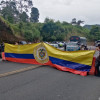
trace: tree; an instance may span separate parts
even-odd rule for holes
[[[24,13],[23,11],[23,13],[18,16],[20,16],[20,20],[24,22],[28,22],[28,16],[25,11]]]
[[[47,18],[46,17],[45,22],[41,30],[42,30],[41,33],[43,37],[43,40],[46,41],[46,40],[51,41],[55,41],[56,40],[57,41],[64,40],[65,37],[62,35],[65,35],[65,27],[62,26],[64,25],[60,22],[59,21],[55,22],[53,21],[55,20]]]
[[[32,0],[11,0],[9,1],[14,1],[16,5],[18,10],[20,13],[27,12],[33,7],[33,3]]]
[[[0,3],[1,4],[1,8],[0,12],[3,17],[11,23],[13,23],[17,20],[15,19],[19,17],[16,15],[18,15],[18,11],[17,11],[15,2],[11,1],[8,2],[6,1],[7,2],[3,1]]]
[[[40,33],[36,28],[31,29],[33,30],[25,30],[24,36],[27,41],[34,42],[32,41],[36,42],[40,40],[41,40]]]
[[[89,34],[90,38],[92,38],[94,40],[99,40],[100,38],[100,27],[98,26],[93,26],[90,31],[90,36]]]
[[[100,27],[98,26],[93,26],[90,31],[90,35],[94,35],[94,37],[96,32],[100,32]]]
[[[71,22],[72,25],[76,25],[77,23],[76,22],[76,18],[73,18]]]
[[[19,25],[19,31],[21,36],[23,36],[22,27],[23,29],[23,22],[20,22]]]
[[[79,20],[78,19],[77,24],[79,27],[83,22],[84,24],[84,21]]]
[[[54,36],[51,36],[51,41],[56,41],[56,36],[52,35]]]
[[[50,22],[54,23],[54,19],[49,19],[51,18],[46,17],[44,21],[44,23],[49,23]]]
[[[32,6],[31,13],[31,19],[30,17],[31,22],[39,22],[39,19],[38,21],[39,17],[39,12],[37,8],[33,7]]]
[[[30,20],[29,16],[30,18],[29,11],[30,11],[32,7],[34,8],[32,12],[33,15],[32,16],[34,15],[35,16],[31,18],[35,20],[35,22],[38,22],[39,14],[37,13],[38,9],[35,9],[33,6],[33,4],[32,0],[8,0],[4,1],[6,0],[0,2],[0,14],[7,20],[12,23],[16,23],[21,21],[25,22],[29,22]]]
[[[27,30],[26,32],[25,30],[24,36],[27,41],[33,42],[33,36],[32,31]]]
[[[71,22],[72,25],[76,25],[80,26],[84,21],[79,20],[77,21],[76,22],[76,18],[73,18]]]
[[[19,21],[28,22],[29,21],[29,17],[28,19],[29,16],[28,13],[29,15],[28,11],[29,12],[33,6],[33,4],[32,0],[15,0],[16,5],[17,9],[19,12]]]

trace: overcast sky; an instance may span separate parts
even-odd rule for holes
[[[71,22],[72,19],[75,18],[78,20],[82,20],[85,21],[85,24],[100,24],[100,0],[33,0],[34,7],[37,7],[39,11],[40,15],[39,20],[41,22],[43,22],[46,17],[48,17],[54,19],[56,22],[57,20],[62,21]]]

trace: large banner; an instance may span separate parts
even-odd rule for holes
[[[62,51],[53,47],[54,46],[51,46],[45,43],[38,43],[22,45],[14,45],[5,43],[5,51],[4,49],[5,55],[5,59],[9,61],[23,63],[36,64],[45,65],[49,65],[55,67],[60,70],[64,71],[68,71],[73,73],[75,74],[79,74],[83,76],[86,76],[88,71],[89,72],[90,72],[92,64],[93,58],[93,56],[95,52],[94,50],[88,51],[90,50],[83,51],[79,50],[81,51]]]

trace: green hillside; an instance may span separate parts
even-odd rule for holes
[[[1,42],[5,42],[14,43],[14,42],[19,40],[18,39],[14,34],[14,31],[10,24],[10,23],[5,20],[4,19],[4,18],[0,16],[0,44]]]
[[[23,40],[32,42],[47,41],[69,41],[69,37],[72,36],[83,36],[87,38],[89,40],[87,41],[92,41],[99,40],[100,38],[100,27],[98,26],[92,26],[92,28],[90,30],[86,28],[79,26],[74,26],[66,22],[64,22],[56,21],[56,22],[52,19],[45,20],[44,23],[39,23],[25,22],[21,22],[14,24],[9,23],[8,21],[4,20],[4,18],[0,17],[0,42],[10,42],[15,43],[13,42]]]
[[[16,36],[18,36],[22,37],[27,41],[68,41],[70,36],[76,35],[80,36],[84,36],[87,37],[89,33],[89,30],[80,26],[74,26],[66,22],[62,22],[62,23],[58,21],[56,22],[55,22],[51,19],[50,18],[47,22],[41,23],[33,23],[29,22],[27,23],[21,22],[17,24],[12,24],[12,27]]]
[[[34,2],[31,0],[3,0],[5,1],[0,1],[0,6],[1,10],[0,11],[0,15],[3,17],[0,17],[0,42],[12,42],[23,40],[32,42],[47,41],[69,41],[69,37],[72,36],[83,36],[87,38],[89,42],[90,41],[94,41],[100,39],[100,26],[95,25],[89,26],[88,25],[83,27],[80,26],[80,23],[84,22],[80,20],[77,22],[78,24],[73,25],[69,23],[66,20],[65,22],[55,21],[54,19],[46,18],[45,19],[43,23],[40,23],[39,20],[39,16],[40,14],[38,8],[34,7]],[[30,14],[26,12],[30,11]],[[23,3],[24,2],[26,3]]]
[[[51,19],[50,18],[47,22],[41,23],[33,23],[29,22],[25,23],[26,22],[20,22],[16,24],[12,24],[8,22],[1,17],[0,18],[0,37],[1,37],[0,41],[3,42],[1,41],[8,42],[13,42],[18,41],[19,37],[21,41],[21,39],[23,39],[27,41],[35,42],[40,41],[68,41],[70,36],[76,35],[81,36],[85,36],[87,37],[89,32],[88,30],[80,26],[73,26],[70,24],[66,22],[60,23],[62,22],[56,21],[58,22],[55,22]]]

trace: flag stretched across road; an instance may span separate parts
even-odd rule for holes
[[[93,56],[95,52],[94,50],[78,51],[62,51],[53,47],[54,46],[49,45],[45,43],[38,43],[22,45],[14,45],[5,43],[5,51],[4,49],[5,55],[5,59],[9,61],[17,62],[22,63],[36,64],[45,65],[50,65],[57,68],[58,69],[63,71],[67,71],[71,72],[75,74],[79,74],[83,76],[86,76],[88,71],[89,72],[90,72],[92,64],[93,58]]]

